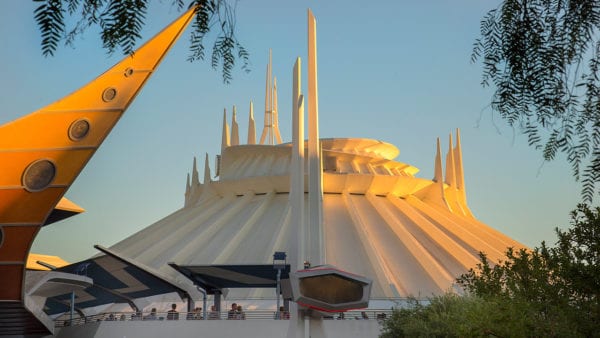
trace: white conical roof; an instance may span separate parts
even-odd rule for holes
[[[365,276],[373,280],[372,298],[423,297],[441,293],[453,287],[455,278],[476,265],[479,251],[487,253],[492,261],[500,260],[507,246],[519,248],[524,246],[473,218],[463,198],[464,181],[461,189],[443,182],[415,177],[418,168],[393,160],[400,153],[396,147],[387,143],[369,139],[321,139],[323,154],[322,234],[325,262],[346,271]],[[173,262],[181,265],[236,264],[270,264],[275,251],[288,251],[292,239],[290,193],[291,144],[274,145],[239,145],[225,148],[221,159],[219,180],[206,182],[187,198],[186,206],[111,247],[124,256],[160,270],[176,278],[182,277],[166,263]],[[253,289],[230,290],[230,297],[273,298],[273,290]],[[462,160],[454,159],[455,172],[462,172]]]

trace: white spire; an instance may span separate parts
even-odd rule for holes
[[[272,53],[270,48],[269,53],[269,62],[267,65],[266,75],[265,98],[264,124],[264,125],[260,140],[260,144],[265,144],[265,140],[269,144],[273,144],[269,141],[272,139],[272,125],[271,96],[272,92],[271,87],[271,69]]]
[[[256,144],[256,133],[255,122],[253,112],[253,103],[251,100],[250,103],[249,119],[248,128],[248,133],[247,144]]]
[[[260,140],[260,144],[268,144],[272,145],[282,143],[278,125],[277,108],[277,96],[276,79],[273,78],[272,71],[272,51],[269,49],[269,62],[267,66],[266,76],[265,97],[265,105],[264,126]]]
[[[186,185],[185,196],[187,197],[189,195],[190,191],[190,175],[191,174],[187,173]]]
[[[304,210],[304,142],[304,99],[301,93],[301,59],[298,57],[295,63],[293,71],[292,106],[292,155],[290,193],[292,238],[298,239],[290,242],[290,266],[293,271],[298,270],[303,268],[304,252],[305,235]]]
[[[460,131],[457,127],[456,132],[456,146],[454,150],[454,155],[456,167],[455,173],[457,182],[457,189],[462,190],[464,193],[465,188],[462,155],[461,143],[460,136]]]
[[[451,210],[446,200],[444,193],[444,186],[442,168],[441,146],[439,137],[437,139],[436,154],[435,158],[433,183],[424,190],[422,194],[422,199],[431,203],[447,209]]]
[[[199,186],[199,176],[197,168],[197,163],[196,158],[194,155],[193,161],[192,178],[191,183],[191,187],[193,191],[198,184]]]
[[[443,184],[442,160],[441,157],[441,145],[439,137],[437,138],[436,157],[435,155],[434,169],[434,176],[433,181],[437,183],[441,182]]]
[[[231,129],[231,139],[230,143],[232,147],[233,146],[239,145],[239,130],[237,120],[236,111],[236,107],[235,104],[233,107],[233,111]]]
[[[307,231],[307,238],[310,238],[312,242],[308,244],[306,258],[314,265],[325,264],[324,256],[325,258],[322,222],[322,177],[318,117],[318,91],[317,66],[316,19],[309,8],[308,13],[308,127],[309,131],[308,136],[308,156],[309,180],[308,185],[309,193],[308,197],[309,209],[309,217]]]
[[[462,209],[468,217],[469,216],[475,218],[470,210],[467,203],[466,190],[465,188],[464,173],[462,157],[462,152],[460,135],[460,131],[457,127],[456,132],[456,146],[454,149],[453,153],[455,160],[455,167],[456,185],[458,198]]]
[[[225,148],[226,148],[231,145],[230,144],[229,126],[228,126],[226,118],[226,109],[224,109],[223,116],[223,122],[222,137],[221,156],[224,152]]]
[[[278,111],[277,88],[277,81],[276,77],[274,77],[273,82],[273,91],[272,98],[273,102],[272,107],[272,116],[273,128],[274,140],[277,142],[274,144],[280,144],[282,143],[282,139],[280,133],[278,121]]]
[[[191,187],[190,186],[190,175],[191,174],[187,173],[186,186],[186,188],[184,196],[184,207],[188,206],[190,202]]]
[[[207,152],[205,156],[204,176],[203,184],[205,184],[205,185],[211,182],[211,175],[209,163],[209,156]]]
[[[446,175],[445,179],[446,183],[452,187],[452,188],[456,188],[456,184],[455,163],[454,152],[452,139],[452,135],[450,132],[449,139],[449,147],[448,152],[446,156]]]

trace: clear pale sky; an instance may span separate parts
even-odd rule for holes
[[[570,212],[579,200],[580,185],[575,182],[563,156],[554,162],[543,163],[541,154],[528,147],[525,138],[509,127],[487,108],[492,91],[480,87],[481,65],[469,63],[472,45],[477,36],[481,17],[499,2],[470,0],[413,2],[395,1],[354,2],[337,0],[310,1],[240,0],[236,4],[238,38],[251,54],[251,72],[247,74],[236,68],[232,84],[223,85],[220,73],[213,71],[207,62],[187,63],[189,32],[182,36],[65,196],[87,209],[85,213],[42,229],[33,246],[34,252],[60,256],[69,261],[77,261],[95,254],[94,244],[109,246],[182,207],[186,176],[191,169],[193,157],[199,157],[201,167],[207,151],[214,169],[214,157],[220,150],[222,111],[227,107],[229,120],[232,106],[237,105],[240,138],[245,140],[249,101],[254,100],[257,127],[263,124],[265,73],[269,47],[273,50],[273,73],[277,77],[279,92],[280,129],[285,143],[291,140],[291,78],[293,62],[298,55],[306,60],[306,8],[311,7],[316,17],[318,30],[319,108],[321,137],[360,137],[377,139],[394,144],[401,150],[397,160],[421,168],[420,177],[432,178],[436,137],[442,137],[442,148],[447,150],[448,134],[456,128],[461,128],[467,196],[471,209],[480,220],[529,246],[536,246],[543,240],[554,244],[554,227],[568,225]],[[34,4],[30,1],[0,1],[0,124],[34,111],[70,93],[93,79],[119,60],[121,55],[107,56],[95,31],[91,30],[77,41],[76,48],[60,48],[54,57],[41,56],[39,33],[33,19]],[[152,2],[143,36],[144,42],[179,15],[167,0]]]

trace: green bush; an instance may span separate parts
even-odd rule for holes
[[[558,240],[555,247],[548,247],[542,242],[541,246],[532,250],[507,250],[505,260],[494,264],[488,261],[485,254],[480,254],[481,261],[477,266],[458,278],[457,283],[465,290],[465,295],[447,294],[431,298],[426,306],[413,299],[409,302],[407,307],[395,310],[392,316],[384,322],[381,337],[600,337],[600,208],[591,209],[585,205],[580,205],[572,214],[571,228],[566,231],[556,229]]]

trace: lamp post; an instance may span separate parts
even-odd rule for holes
[[[277,270],[276,283],[276,296],[277,302],[276,311],[276,318],[280,320],[280,299],[281,287],[280,283],[281,277],[281,270],[285,268],[287,263],[286,259],[287,257],[286,252],[276,251],[273,256],[273,268]]]

